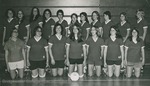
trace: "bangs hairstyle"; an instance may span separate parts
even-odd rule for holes
[[[139,9],[135,11],[137,12],[135,13],[140,12],[142,17],[146,16],[145,15],[145,13],[143,9]]]
[[[89,36],[92,36],[91,30],[93,29],[91,28],[95,28],[96,32],[96,34],[99,38],[98,28],[100,27],[94,25],[94,26],[91,27],[90,31]]]
[[[21,13],[22,11],[23,16],[21,22],[22,23],[24,21],[25,17],[23,10],[19,9],[17,12],[17,18],[19,19],[18,15],[20,11]]]
[[[83,42],[83,39],[82,38],[80,26],[78,24],[74,24],[73,27],[76,26],[78,30],[78,35],[77,33],[78,38],[77,41],[78,43]],[[73,41],[75,41],[75,35],[72,29],[70,36],[68,37]]]
[[[33,7],[31,11],[30,18],[30,22],[36,21],[40,16],[40,13],[39,8],[35,7]],[[36,9],[37,9],[37,16],[36,14],[35,19],[33,19],[34,15],[33,14],[33,10]]]
[[[124,15],[126,20],[127,17],[127,14],[125,12],[121,12],[120,14],[121,15],[119,16]]]
[[[13,33],[15,30],[18,34],[18,30],[16,28],[12,28],[11,35],[11,37]]]
[[[140,42],[141,39],[139,37],[139,32],[135,26],[133,29],[131,29],[129,37],[128,36],[129,41],[132,41],[132,36],[133,38],[132,33],[134,30],[137,32],[137,40],[136,38],[137,42]]]
[[[59,9],[57,12],[57,16],[58,18],[58,14],[61,13],[62,13],[63,18],[64,17],[64,13],[63,10]]]
[[[78,15],[75,13],[74,12],[71,16],[71,18],[74,16],[77,18],[76,23],[79,23],[78,19]],[[71,19],[71,23],[72,25],[72,21]]]
[[[81,15],[85,16],[85,21],[89,23],[88,19],[87,14],[86,12],[81,12],[80,15],[81,18]],[[80,21],[82,22],[81,19]]]
[[[38,26],[34,28],[34,37],[36,35],[36,31],[39,29],[41,29],[41,33],[42,33],[42,28],[39,26]],[[43,35],[41,35],[41,36],[42,36]]]
[[[48,12],[49,12],[51,18],[52,14],[52,13],[50,9],[45,9],[43,13],[43,27],[45,24],[45,19],[46,21],[45,13]]]
[[[111,19],[111,12],[110,11],[106,11],[102,14],[108,15],[109,19]]]
[[[92,17],[94,13],[98,16],[97,20],[100,21],[100,15],[98,11],[93,11],[91,17],[92,20],[94,21],[93,17]]]
[[[6,10],[5,15],[7,19],[8,17],[8,11],[11,11],[13,14],[13,19],[15,16],[15,11],[12,9],[10,8]]]
[[[54,36],[57,32],[56,31],[56,29],[59,25],[61,28],[61,35],[63,35],[63,26],[61,24],[57,23],[56,25],[55,23],[54,30]]]
[[[122,37],[120,33],[120,31],[117,26],[113,25],[115,26],[111,26],[110,28],[109,35],[110,38],[111,34],[110,32],[112,28],[116,31],[116,38],[121,38],[122,40]]]

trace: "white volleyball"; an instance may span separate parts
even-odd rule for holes
[[[77,81],[79,78],[79,74],[77,72],[73,72],[72,74],[71,72],[70,79],[73,81]]]

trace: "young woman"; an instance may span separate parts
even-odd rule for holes
[[[120,13],[120,22],[117,24],[120,31],[120,33],[123,38],[123,42],[125,42],[127,39],[129,35],[130,31],[130,25],[127,20],[127,17],[125,12],[121,12],[123,13]]]
[[[140,38],[139,37],[139,32],[138,30],[134,28],[134,29],[131,30],[131,35],[127,41],[125,43],[125,63],[127,67],[127,77],[131,77],[133,68],[135,71],[135,73],[134,71],[136,77],[140,77],[140,71],[145,62],[145,59],[144,46],[143,40]]]
[[[101,37],[102,37],[102,32],[103,34],[102,29],[102,23],[100,21],[100,13],[99,15],[98,11],[93,11],[92,14],[91,18],[92,20],[91,27],[94,26],[98,27],[99,28],[98,31],[98,36]]]
[[[64,58],[66,51],[65,45],[66,47],[66,42],[67,38],[64,36],[63,35],[63,30],[64,30],[61,24],[56,24],[54,27],[54,35],[50,37],[49,42],[49,53],[51,58],[51,62],[52,74],[54,76],[58,76],[56,75],[61,76],[63,75],[63,69],[65,65],[65,63],[64,65],[65,57]]]
[[[50,10],[49,9],[45,9],[43,13],[43,31],[42,29],[43,33],[43,37],[48,40],[50,37],[51,36],[53,35],[54,31],[53,30],[55,23],[55,21],[51,18],[52,14]]]
[[[24,73],[24,69],[26,65],[25,62],[26,64],[25,55],[24,48],[25,46],[23,41],[18,38],[18,32],[15,28],[12,32],[10,39],[7,41],[4,47],[5,53],[5,57],[7,68],[7,69],[10,73],[12,79],[15,79],[17,75],[16,70],[18,70],[18,74],[20,78],[23,78]]]
[[[81,29],[81,33],[83,37],[83,39],[84,41],[88,39],[89,35],[90,25],[88,20],[87,13],[86,12],[82,12],[81,14],[80,12],[80,17],[81,25],[80,23]]]
[[[119,77],[120,73],[120,69],[122,65],[123,68],[124,53],[123,46],[123,41],[120,37],[119,30],[114,26],[112,26],[109,32],[110,35],[108,39],[105,40],[105,44],[104,55],[104,66],[107,67],[108,70],[108,74],[106,74],[110,77],[114,76],[113,75],[113,74],[117,77]]]
[[[22,40],[26,42],[28,41],[29,37],[29,30],[30,26],[29,28],[29,23],[25,17],[24,12],[21,10],[20,9],[17,13],[17,20],[19,25],[18,28],[18,33],[19,33],[18,37]]]
[[[38,8],[37,7],[33,7],[31,11],[29,23],[30,23],[30,38],[33,38],[34,36],[34,31],[35,27],[39,26],[42,27],[43,22],[42,21],[42,17],[40,16],[40,12]]]
[[[110,27],[114,25],[113,21],[111,19],[111,15],[110,11],[106,11],[103,13],[104,17],[104,22],[102,24],[103,29],[103,33],[102,38],[105,40],[109,38],[109,35]]]
[[[101,75],[101,71],[102,59],[103,55],[104,41],[103,39],[98,37],[98,35],[99,27],[95,26],[94,25],[91,29],[91,32],[92,36],[88,38],[86,42],[87,46],[87,58],[88,70],[88,74],[89,76],[93,76],[93,70],[95,66],[96,71],[96,75],[99,77]]]
[[[67,59],[66,57],[67,64],[69,67],[69,71],[68,75],[70,78],[71,73],[74,72],[76,64],[77,66],[77,70],[78,68],[77,73],[78,71],[79,75],[81,79],[84,75],[83,74],[83,60],[84,62],[83,52],[85,49],[85,44],[83,42],[80,29],[78,25],[75,24],[73,27],[73,31],[72,31],[70,36],[67,41],[67,45],[66,43],[67,47],[66,49],[67,55]]]
[[[32,78],[35,78],[39,76],[39,77],[44,78],[46,74],[45,69],[45,67],[49,65],[48,45],[47,40],[43,38],[42,38],[41,34],[42,36],[42,28],[39,26],[37,26],[34,30],[34,37],[30,39],[29,40],[27,44],[27,49],[28,47],[27,52],[27,64],[31,70],[32,72]]]
[[[76,23],[76,25],[80,26],[80,24],[78,20],[78,15],[75,13],[74,12],[71,16],[71,21],[69,26],[68,35],[72,34],[70,33],[73,32],[73,27]]]
[[[144,12],[142,9],[138,9],[136,12],[137,21],[136,22],[134,26],[135,27],[136,27],[139,32],[139,37],[144,40],[145,40],[145,39],[147,32],[148,24],[146,20],[144,18],[145,13]]]
[[[68,29],[68,25],[67,21],[63,19],[64,15],[63,9],[62,11],[61,9],[57,11],[57,16],[59,20],[55,23],[57,24],[61,24],[63,28],[63,36],[66,36],[67,38],[68,33],[67,35]]]
[[[15,13],[13,9],[9,9],[7,10],[5,16],[6,14],[6,19],[4,19],[3,26],[4,29],[3,34],[2,44],[4,45],[6,41],[8,41],[11,36],[11,32],[13,31],[13,27],[14,28],[18,25],[17,22],[17,21],[15,17]]]

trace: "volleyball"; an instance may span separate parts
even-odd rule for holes
[[[71,72],[70,79],[73,81],[77,81],[79,78],[79,74],[77,72],[73,72],[72,74]]]

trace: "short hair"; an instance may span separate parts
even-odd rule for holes
[[[109,19],[111,19],[111,12],[110,11],[106,11],[102,14],[108,15]]]
[[[114,25],[110,27],[109,36],[110,38],[111,34],[110,32],[111,30],[112,27],[116,32],[116,38],[122,38],[121,33],[120,35],[120,31],[116,25]]]
[[[15,11],[12,9],[10,8],[6,10],[5,15],[7,19],[8,17],[8,11],[11,11],[13,14],[13,19],[15,16]]]
[[[62,16],[64,16],[64,14],[63,10],[59,9],[57,12],[57,17],[59,13],[62,13]]]
[[[93,19],[93,17],[92,17],[94,13],[99,17],[97,18],[99,22],[100,20],[100,15],[98,11],[93,11],[91,17],[92,21]]]
[[[141,12],[143,18],[145,15],[145,13],[143,9],[138,9],[137,8],[136,13],[139,12]]]
[[[33,33],[34,37],[36,35],[36,31],[39,29],[41,29],[41,33],[42,31],[42,27],[38,26],[34,28],[34,35]],[[42,36],[42,35],[41,34],[41,36]]]
[[[61,24],[57,23],[56,23],[54,27],[54,36],[56,34],[56,30],[57,26],[60,26],[61,28],[61,35],[63,35],[63,26]]]

